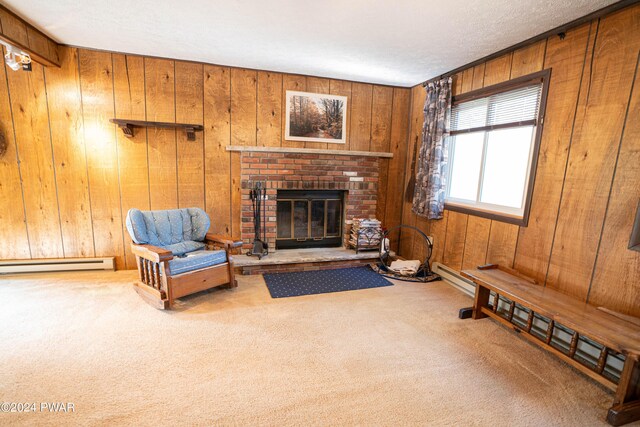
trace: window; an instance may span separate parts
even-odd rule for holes
[[[446,195],[446,205],[448,209],[522,225],[527,224],[543,121],[543,115],[548,85],[549,70],[541,72],[454,97],[451,114],[448,188]]]

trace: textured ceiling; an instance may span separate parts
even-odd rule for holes
[[[229,0],[225,1],[197,0],[1,0],[11,9],[62,43],[85,47],[251,68],[404,86],[411,86],[573,20],[615,2],[611,0],[394,0],[269,0]]]

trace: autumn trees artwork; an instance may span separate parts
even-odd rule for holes
[[[291,91],[287,91],[286,139],[290,140],[324,142],[345,143],[346,113],[346,97],[333,95]]]

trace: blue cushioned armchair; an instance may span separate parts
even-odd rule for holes
[[[217,286],[226,285],[231,288],[237,286],[233,269],[233,261],[230,253],[231,249],[241,246],[242,242],[208,233],[210,221],[206,213],[198,208],[151,211],[129,210],[126,220],[127,229],[133,241],[132,250],[136,258],[140,281],[134,282],[134,288],[142,298],[156,308],[170,309],[174,299]]]

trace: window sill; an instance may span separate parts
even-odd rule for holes
[[[525,227],[528,225],[528,213],[523,217],[511,215],[504,213],[500,213],[492,211],[488,211],[461,205],[445,202],[445,209],[452,211],[484,218]]]

